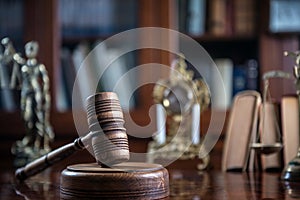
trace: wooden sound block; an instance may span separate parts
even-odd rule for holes
[[[61,199],[146,199],[161,199],[167,197],[169,194],[169,178],[168,171],[160,165],[156,164],[133,162],[127,162],[115,165],[111,168],[103,168],[96,163],[80,164],[69,166],[61,173],[61,182],[60,191]]]

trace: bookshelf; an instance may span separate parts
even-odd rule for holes
[[[289,34],[273,34],[268,31],[268,17],[270,0],[252,0],[256,2],[255,14],[257,27],[250,33],[237,33],[230,31],[223,34],[213,34],[207,29],[206,25],[204,34],[194,35],[190,36],[205,47],[209,53],[216,57],[231,57],[235,62],[239,63],[251,58],[257,59],[259,66],[259,74],[272,69],[279,69],[292,72],[293,62],[289,59],[283,57],[283,50],[295,50],[299,48],[299,39],[297,33]],[[39,61],[45,64],[49,73],[51,82],[51,95],[52,99],[51,122],[57,136],[62,137],[77,136],[73,120],[73,116],[70,110],[59,112],[55,103],[59,70],[60,62],[60,50],[63,44],[68,45],[79,42],[83,37],[62,37],[59,21],[59,0],[23,0],[24,6],[23,43],[32,40],[36,40],[40,43]],[[147,27],[151,26],[178,29],[178,25],[179,16],[177,8],[178,1],[174,0],[137,0],[138,10],[136,14],[138,27]],[[153,103],[151,98],[149,98],[152,91],[153,85],[146,85],[138,90],[139,106],[126,113],[126,117],[131,116],[138,125],[145,125],[149,123],[150,119],[148,115],[148,110]],[[1,137],[5,137],[20,138],[24,132],[23,125],[17,111],[8,113],[1,111],[0,116],[1,122],[7,122],[1,124]],[[137,63],[142,64],[153,62],[169,65],[171,55],[167,52],[150,49],[144,49],[138,52]],[[277,99],[283,94],[295,93],[293,83],[289,82],[277,82],[271,89],[271,91]],[[108,34],[93,35],[86,38],[90,41],[94,41],[98,39],[105,39],[111,35]],[[202,116],[203,129],[207,128],[209,120]],[[147,77],[149,72],[146,71],[139,75],[139,78]],[[206,18],[209,14],[209,5],[206,3]],[[84,120],[85,113],[82,110],[82,115]],[[236,0],[227,0],[230,2]]]
[[[21,45],[21,49],[25,43],[30,40],[37,40],[40,45],[40,49],[38,57],[39,61],[47,67],[51,83],[51,96],[52,100],[51,113],[51,122],[57,137],[76,137],[77,135],[73,120],[73,116],[71,110],[61,112],[57,110],[57,106],[55,100],[57,96],[57,84],[60,68],[60,50],[63,45],[70,45],[78,43],[82,40],[95,41],[99,39],[107,39],[112,34],[103,33],[99,33],[92,35],[84,36],[80,35],[70,36],[63,36],[62,31],[60,28],[59,7],[60,0],[47,0],[43,1],[35,0],[23,0],[24,19],[23,24],[24,27]],[[168,14],[169,1],[160,2],[159,0],[149,1],[143,0],[131,1],[136,3],[138,7],[135,17],[139,27],[156,26],[169,27],[169,20],[164,16]],[[150,119],[148,116],[148,108],[153,104],[149,96],[151,93],[153,86],[147,85],[138,90],[138,97],[142,103],[137,107],[124,115],[127,117],[131,116],[137,124],[142,125],[149,123]],[[19,138],[23,136],[24,132],[23,124],[18,111],[10,112],[0,111],[0,120],[8,122],[1,124],[1,130],[2,136],[9,138]],[[151,50],[141,50],[136,58],[139,63],[158,62],[163,62],[168,64],[168,58],[157,51],[153,51]],[[85,119],[85,112],[82,110],[82,118]],[[124,1],[117,0],[117,1],[124,3]],[[146,77],[146,74],[140,74]]]
[[[232,59],[234,66],[243,65],[248,59],[255,59],[258,63],[259,72],[260,77],[264,72],[271,70],[281,70],[293,73],[292,70],[293,63],[292,59],[283,56],[283,51],[287,50],[292,51],[299,49],[299,32],[292,32],[284,31],[277,33],[272,32],[270,22],[270,14],[271,4],[279,2],[276,0],[247,0],[243,1],[235,0],[213,0],[209,1],[197,0],[190,0],[186,1],[178,0],[176,4],[183,5],[184,9],[176,7],[179,13],[179,25],[178,29],[189,35],[203,46],[213,58],[221,58],[223,57]],[[206,23],[202,24],[203,28],[200,29],[205,31],[198,34],[191,32],[188,26],[192,24],[186,21],[198,14],[193,15],[194,12],[188,4],[192,4],[195,2],[200,2],[204,8]],[[271,93],[278,102],[282,95],[296,93],[293,81],[277,80],[271,80]],[[258,79],[258,92],[262,87],[262,83]],[[187,17],[185,22],[180,19],[183,15]],[[221,27],[215,27],[217,23]]]

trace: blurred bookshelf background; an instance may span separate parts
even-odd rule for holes
[[[260,77],[264,72],[273,69],[283,70],[291,72],[293,63],[289,59],[283,58],[283,50],[296,50],[299,46],[299,30],[292,28],[283,29],[274,20],[278,14],[277,9],[279,0],[183,0],[151,0],[88,0],[84,1],[70,0],[0,0],[0,38],[7,36],[12,39],[17,50],[22,53],[24,44],[30,40],[37,40],[40,44],[39,61],[45,64],[49,73],[51,82],[52,109],[51,118],[55,131],[59,134],[75,133],[71,110],[72,103],[71,99],[73,84],[80,65],[87,54],[98,44],[116,33],[140,27],[159,27],[175,29],[190,36],[205,48],[215,61],[222,74],[228,89],[227,94],[232,98],[237,92],[248,89],[261,91]],[[145,49],[132,52],[124,55],[119,58],[111,65],[98,85],[98,91],[110,90],[123,73],[139,65],[152,62],[170,65],[171,59],[175,57],[171,53],[152,49]],[[2,133],[12,133],[18,136],[22,133],[21,121],[18,117],[18,99],[15,95],[16,91],[1,91],[1,118],[9,120],[9,124],[3,126]],[[147,85],[139,88],[131,102],[124,110],[139,124],[149,124],[148,108],[153,104],[151,97],[153,85]],[[123,48],[117,45],[104,47],[98,53],[97,64],[91,62],[91,70],[98,70],[92,66],[101,66],[101,59],[106,59],[117,54]],[[294,84],[287,81],[278,81],[271,90],[276,99],[285,94],[294,93]],[[127,99],[126,88],[134,88],[137,80],[145,77],[150,73],[146,71],[131,78],[125,86],[120,91],[121,98]],[[83,94],[89,85],[93,71],[89,71],[87,75],[86,81],[80,81],[79,89]],[[210,75],[209,85],[213,85],[215,79]],[[202,118],[203,128],[209,124]],[[227,105],[221,109],[229,110],[231,105]],[[19,123],[21,127],[11,126]],[[293,4],[297,9],[298,3]]]

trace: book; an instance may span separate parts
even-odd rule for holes
[[[55,85],[56,83],[56,91],[55,100],[56,104],[55,104],[58,111],[63,112],[69,110],[71,108],[71,104],[68,100],[68,96],[67,95],[68,91],[66,91],[66,88],[63,79],[63,74],[61,67],[60,68],[60,69],[58,77],[56,80]]]
[[[13,67],[13,62],[2,64],[4,63],[0,63],[0,87],[1,85],[0,91],[0,95],[1,109],[7,112],[12,112],[17,110],[20,105],[19,91],[13,90],[9,87],[12,69]]]
[[[222,35],[226,33],[226,1],[224,0],[211,0],[209,4],[209,22],[208,24],[209,32],[216,35]]]
[[[282,137],[284,148],[283,147],[283,152],[284,162],[285,166],[295,157],[298,151],[299,143],[299,105],[298,98],[294,96],[283,96],[281,100],[281,110],[282,132]]]
[[[231,33],[232,31],[232,21],[231,8],[232,6],[231,1],[225,0],[211,0],[209,1],[208,10],[208,30],[211,34],[220,36],[221,35],[226,35]]]
[[[72,53],[72,58],[76,72],[76,77],[73,89],[72,98],[72,104],[73,108],[85,108],[86,100],[87,97],[95,93],[93,89],[94,83],[95,85],[93,73],[91,70],[91,60],[87,58],[90,51],[90,48],[88,43],[83,41],[83,42],[79,43]]]
[[[76,77],[77,70],[75,68],[72,56],[72,53],[69,47],[63,47],[61,50],[61,58],[59,74],[56,84],[58,86],[56,87],[58,91],[56,97],[57,107],[59,111],[65,111],[71,109],[72,105],[72,96],[73,88]]]
[[[1,40],[4,37],[8,37],[12,40],[13,40],[16,45],[16,47],[24,47],[20,44],[23,44],[24,26],[24,11],[25,3],[24,1],[16,0],[10,0],[8,1],[0,1],[0,25],[1,23],[0,30],[0,36]]]
[[[258,63],[256,59],[250,59],[246,61],[244,65],[245,65],[246,69],[247,79],[247,84],[246,88],[249,90],[257,90],[259,89],[258,82],[259,78],[259,74]]]
[[[256,60],[257,59],[250,59],[243,62],[245,63],[239,64],[234,66],[233,73],[233,91],[232,93],[234,97],[238,92],[240,92],[244,90],[258,90],[258,83],[259,75],[258,64]]]
[[[233,70],[232,86],[233,88],[232,95],[234,96],[238,93],[247,89],[247,73],[246,68],[242,65],[236,65]]]
[[[93,43],[82,41],[77,45],[74,48],[73,52],[71,52],[71,47],[63,47],[61,51],[61,60],[60,73],[57,82],[58,96],[57,94],[56,99],[59,110],[64,111],[72,107],[75,108],[85,108],[85,99],[92,94],[96,92],[110,91],[114,91],[118,94],[122,108],[128,110],[134,107],[136,102],[134,91],[137,86],[137,70],[131,70],[135,65],[136,56],[134,52],[130,52],[123,55],[123,47],[112,42],[108,43],[111,46],[107,46],[107,43],[104,43],[100,40]]]
[[[178,29],[180,32],[184,32],[185,33],[187,29],[187,22],[186,24],[187,18],[188,2],[187,0],[178,0],[177,6],[178,14]]]
[[[102,44],[95,46],[93,53],[94,54],[93,63],[93,67],[94,75],[97,75],[99,89],[100,87],[102,91],[113,91],[117,93],[120,100],[120,104],[124,110],[129,110],[134,107],[135,103],[133,102],[135,101],[133,93],[137,83],[136,77],[135,70],[130,70],[134,65],[134,59],[135,59],[133,54],[126,54],[122,55],[122,46],[115,47],[111,46],[107,46],[106,43],[102,43]]]
[[[129,0],[125,1],[113,0],[108,1],[104,0],[91,0],[79,1],[59,0],[59,17],[61,21],[61,25],[62,33],[63,37],[90,37],[102,35],[106,36],[137,27],[137,0]]]
[[[219,58],[221,59],[215,59],[214,61],[217,67],[218,71],[213,71],[211,74],[211,85],[212,83],[211,90],[211,94],[215,108],[221,110],[225,110],[229,108],[231,104],[232,96],[232,83],[233,67],[233,63],[231,59],[223,58],[225,59]],[[219,85],[220,81],[215,80],[219,80],[220,76],[218,75],[221,75],[221,80],[222,78],[223,85]],[[225,100],[223,97],[224,92],[222,90],[226,91],[225,92]]]
[[[271,33],[292,33],[290,32],[298,33],[300,30],[300,23],[299,19],[300,15],[299,13],[300,5],[300,1],[295,0],[291,1],[276,0],[272,0],[270,1],[269,10],[269,22],[268,26]]]
[[[198,36],[203,34],[205,33],[205,29],[206,9],[206,0],[188,0],[187,23],[187,28],[186,32],[189,34]]]
[[[247,171],[248,167],[252,168],[250,161],[250,152],[253,155],[253,151],[250,146],[256,138],[257,130],[258,113],[259,107],[261,103],[261,98],[260,94],[256,91],[244,91],[237,94],[234,99],[229,118],[226,131],[226,135],[224,143],[222,159],[222,171]],[[253,156],[251,161],[253,163]]]
[[[252,0],[233,0],[233,6],[232,4],[233,10],[233,31],[235,35],[250,35],[255,33],[257,20],[256,22],[256,10],[257,4],[256,6],[256,1]]]

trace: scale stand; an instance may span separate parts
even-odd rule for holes
[[[261,113],[259,125],[259,129],[256,141],[251,144],[251,148],[255,150],[258,155],[268,155],[278,153],[283,147],[280,131],[278,120],[277,111],[276,113],[275,105],[272,100],[269,88],[269,79],[274,78],[279,78],[290,79],[291,74],[281,71],[276,70],[267,72],[263,76],[264,85],[263,96],[263,101],[261,107]],[[271,159],[280,161],[278,156],[276,157],[272,157]],[[271,157],[265,157],[266,160]],[[268,136],[267,142],[265,141]],[[267,134],[265,133],[270,132]]]

